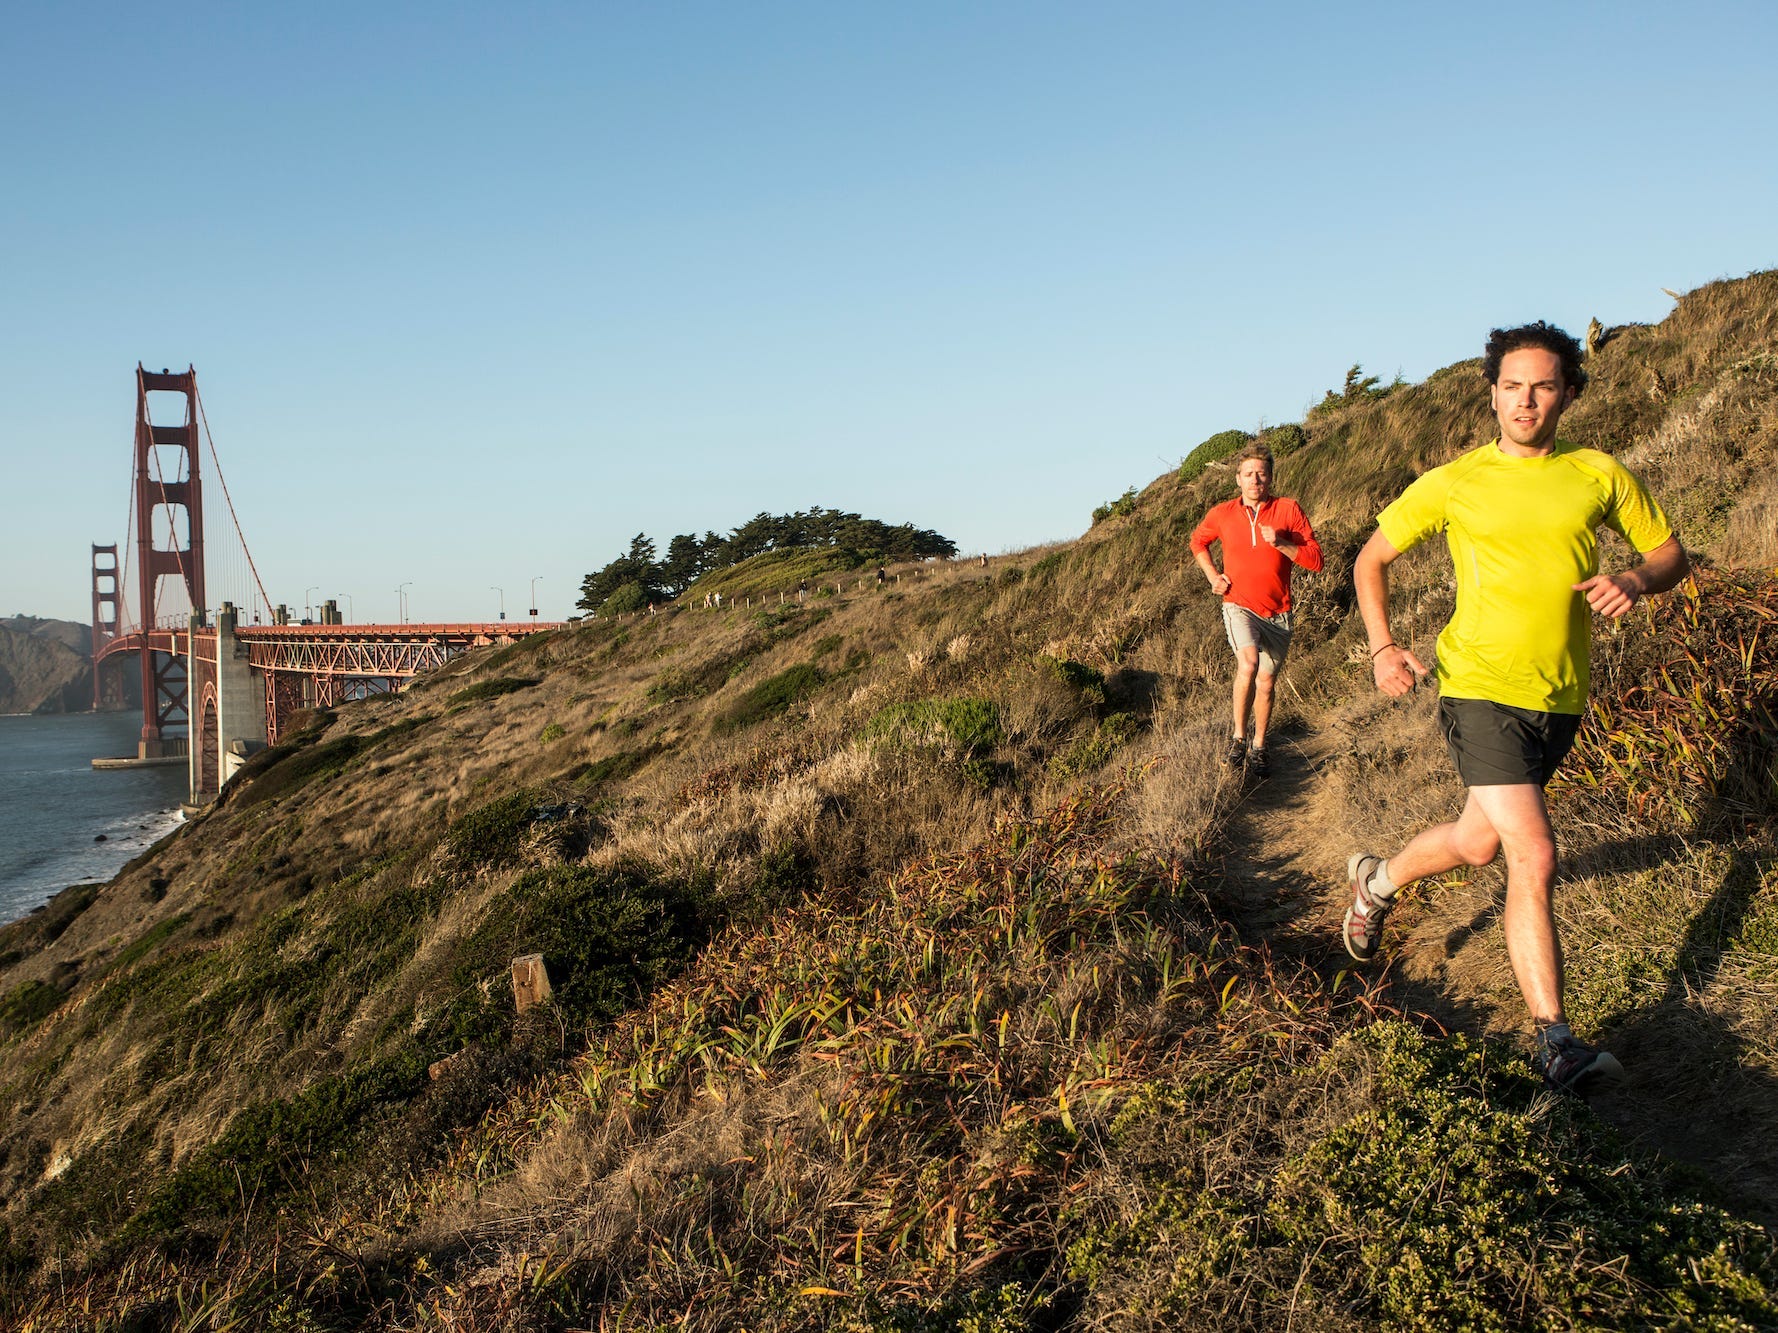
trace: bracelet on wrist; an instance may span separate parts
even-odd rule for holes
[[[1390,642],[1377,649],[1370,654],[1371,660],[1374,661],[1377,655],[1386,650],[1398,646],[1394,642]]]

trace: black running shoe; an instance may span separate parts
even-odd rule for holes
[[[1541,1041],[1532,1062],[1534,1068],[1552,1089],[1583,1099],[1615,1086],[1624,1079],[1624,1071],[1619,1061],[1609,1052],[1595,1049],[1570,1036],[1556,1041]]]
[[[1249,775],[1262,779],[1269,776],[1269,762],[1266,750],[1262,748],[1250,748],[1247,755],[1246,768]]]
[[[1230,768],[1241,768],[1248,759],[1248,747],[1245,738],[1236,737],[1230,739],[1225,757],[1226,766]]]

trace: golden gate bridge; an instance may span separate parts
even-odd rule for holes
[[[299,620],[267,594],[233,508],[197,388],[195,370],[152,372],[138,365],[131,507],[122,563],[117,544],[91,547],[94,708],[122,704],[128,658],[136,657],[143,719],[136,756],[93,762],[99,767],[183,762],[189,769],[191,802],[206,803],[251,753],[278,740],[294,712],[393,691],[464,651],[559,627],[556,621],[453,624],[345,624],[334,599]],[[202,445],[206,446],[234,533],[221,543],[219,579],[207,580]],[[150,394],[158,405],[172,398],[174,422],[152,419]],[[226,600],[210,602],[214,583],[229,590]]]

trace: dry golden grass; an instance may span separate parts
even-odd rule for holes
[[[1221,708],[1208,705],[1192,715],[1170,719],[1142,748],[1148,755],[1140,784],[1132,795],[1131,835],[1134,841],[1161,859],[1175,858],[1197,865],[1220,842],[1230,812],[1240,795],[1240,779],[1222,764],[1230,725]]]

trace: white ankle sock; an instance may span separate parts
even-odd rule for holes
[[[1365,886],[1370,897],[1377,901],[1387,903],[1399,892],[1399,888],[1389,876],[1387,860],[1381,860]]]

